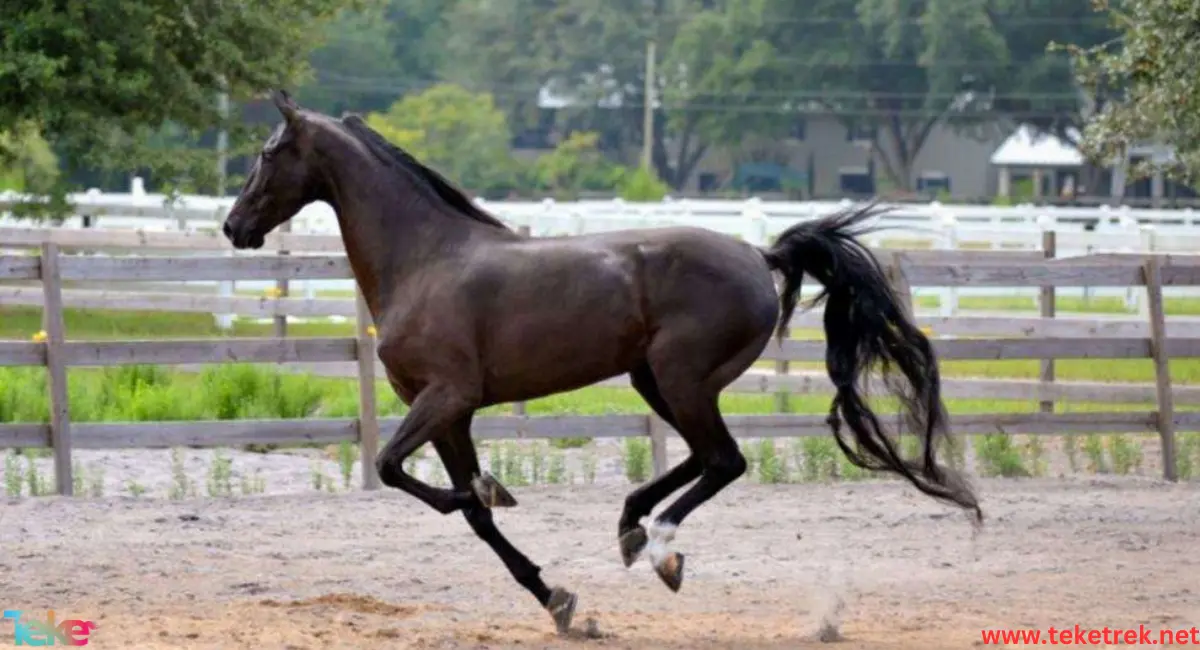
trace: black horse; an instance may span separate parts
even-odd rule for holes
[[[747,465],[718,408],[718,394],[757,360],[774,333],[782,338],[795,309],[805,273],[823,284],[828,373],[836,387],[829,420],[840,449],[858,466],[902,475],[922,492],[982,515],[974,493],[959,476],[936,462],[937,436],[947,434],[937,361],[929,341],[911,321],[872,254],[857,241],[863,222],[878,212],[870,205],[791,226],[766,250],[704,228],[682,227],[634,230],[570,237],[526,238],[508,228],[438,174],[380,136],[355,115],[339,119],[302,109],[282,90],[272,96],[284,120],[266,142],[223,226],[235,248],[261,248],[266,235],[312,201],[327,201],[336,211],[347,255],[378,331],[378,353],[393,389],[411,409],[376,460],[382,483],[409,493],[445,515],[460,510],[475,533],[495,550],[513,576],[551,613],[561,634],[569,628],[577,596],[544,583],[538,567],[509,543],[496,526],[489,508],[517,505],[493,476],[481,471],[469,427],[478,408],[572,390],[626,373],[646,403],[684,439],[692,452],[684,462],[628,494],[618,525],[619,549],[627,567],[646,551],[659,576],[673,590],[680,589],[684,557],[667,546],[684,518],[744,473]],[[904,459],[855,385],[876,365],[898,368],[905,382],[889,382],[924,449],[921,460]],[[433,443],[453,486],[442,490],[406,474],[402,462],[424,443]],[[699,478],[646,529],[640,523],[660,501]],[[777,293],[773,272],[783,275],[782,297]],[[853,435],[853,445],[842,436],[842,422]]]

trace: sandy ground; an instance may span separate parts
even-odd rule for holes
[[[564,585],[580,594],[576,628],[594,618],[603,638],[557,638],[550,620],[457,515],[442,517],[398,491],[253,495],[222,499],[47,498],[7,500],[0,510],[0,584],[6,606],[40,619],[51,608],[59,620],[69,617],[97,621],[89,646],[100,648],[663,648],[784,649],[826,647],[817,634],[824,623],[838,626],[842,648],[979,648],[982,628],[1114,627],[1187,628],[1200,623],[1200,483],[1168,484],[1141,477],[1014,479],[977,480],[989,521],[975,539],[965,517],[892,480],[853,484],[734,485],[693,515],[681,529],[674,546],[687,556],[685,585],[677,595],[661,584],[644,561],[627,570],[621,564],[615,544],[616,519],[628,487],[608,484],[514,488],[520,506],[497,514],[503,532],[542,566],[547,582]],[[11,624],[3,622],[0,637],[11,643]]]

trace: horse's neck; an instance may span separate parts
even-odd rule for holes
[[[378,164],[367,152],[339,147],[328,159],[329,202],[336,212],[343,241],[350,264],[372,315],[377,319],[400,283],[437,258],[444,257],[448,251],[462,251],[470,242],[478,240],[477,229],[471,221],[437,214],[406,177]]]

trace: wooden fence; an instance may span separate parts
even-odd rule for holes
[[[47,366],[51,411],[49,424],[0,424],[0,447],[53,447],[58,493],[72,493],[71,449],[355,442],[361,446],[364,489],[380,486],[372,463],[380,444],[400,423],[376,416],[376,377],[382,377],[362,300],[228,297],[63,288],[66,282],[156,282],[248,280],[349,279],[353,277],[338,237],[275,233],[261,253],[229,256],[227,243],[214,233],[190,233],[0,228],[0,248],[32,248],[31,253],[0,256],[0,304],[43,305],[45,341],[0,341],[0,366]],[[941,360],[1038,359],[1043,367],[1039,380],[946,379],[946,397],[1040,400],[1040,413],[955,414],[952,427],[959,434],[1159,433],[1164,477],[1175,481],[1175,429],[1200,430],[1200,413],[1176,413],[1174,401],[1197,401],[1200,387],[1171,387],[1167,360],[1200,356],[1200,337],[1190,336],[1199,320],[1173,322],[1169,331],[1163,309],[1163,286],[1200,286],[1200,257],[1168,255],[1102,255],[1054,259],[1054,233],[1047,233],[1043,252],[876,250],[902,295],[911,296],[911,287],[1041,287],[1041,318],[993,315],[918,318],[937,337],[934,344]],[[71,423],[67,405],[66,368],[142,364],[188,365],[229,362],[295,364],[319,374],[358,376],[361,400],[358,418],[146,423]],[[357,336],[340,338],[229,338],[196,340],[70,341],[63,327],[64,306],[238,313],[270,316],[340,314],[357,318]],[[788,414],[787,396],[798,393],[831,394],[833,389],[823,372],[791,373],[789,364],[825,361],[823,341],[788,340],[768,346],[760,360],[775,362],[774,372],[753,369],[735,382],[729,390],[778,394],[778,414],[727,416],[729,427],[738,438],[786,437],[830,434],[823,415]],[[656,474],[666,470],[665,426],[652,415],[526,416],[522,404],[515,404],[512,415],[477,417],[472,433],[476,439],[646,436],[650,439]],[[1064,286],[1145,287],[1149,308],[1146,320],[1054,317],[1054,288]],[[1157,373],[1154,385],[1054,381],[1054,359],[1123,359],[1152,358]],[[1155,410],[1135,412],[1054,413],[1055,400],[1158,404]],[[129,257],[63,254],[60,249],[118,249],[140,253]],[[153,257],[141,254],[151,250],[223,251],[219,254]],[[791,327],[820,327],[820,312],[798,315]],[[619,377],[602,384],[628,386],[627,378]]]

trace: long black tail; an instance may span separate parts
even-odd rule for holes
[[[837,212],[816,220],[799,223],[785,230],[763,254],[771,268],[782,271],[784,285],[781,298],[782,312],[777,335],[782,338],[796,308],[805,272],[825,287],[813,304],[825,300],[826,369],[836,389],[829,420],[840,448],[851,462],[864,469],[889,471],[903,476],[923,493],[974,512],[977,524],[983,520],[976,496],[964,478],[936,462],[938,435],[947,436],[947,414],[941,398],[938,362],[928,338],[913,324],[874,255],[855,238],[874,229],[861,226],[863,222],[882,212],[874,203]],[[924,451],[922,461],[904,460],[855,385],[878,363],[888,390],[899,399],[909,430],[923,439]],[[842,436],[838,410],[857,442],[853,449]],[[894,365],[907,381],[907,386],[889,374]]]

